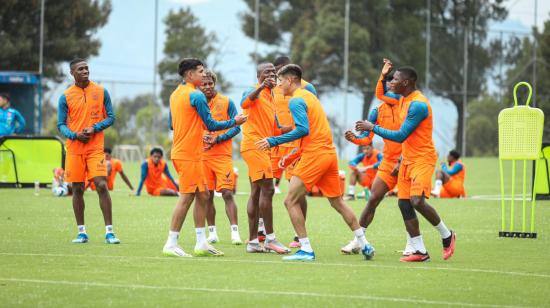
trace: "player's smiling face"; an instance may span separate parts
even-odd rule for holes
[[[87,63],[83,61],[73,65],[71,69],[71,74],[74,78],[76,82],[85,82],[89,81],[89,68]]]
[[[215,94],[215,88],[214,90],[215,84],[212,78],[213,77],[206,76],[208,77],[204,77],[203,80],[202,84],[199,88],[205,95],[208,98],[206,99],[211,99]]]
[[[394,75],[392,80],[390,82],[390,91],[397,94],[403,94],[405,91],[407,87],[409,81],[404,79],[402,74],[400,73],[402,72],[396,71]]]
[[[274,65],[269,63],[270,64],[265,64],[265,65],[259,76],[259,82],[261,83],[266,79],[272,79],[274,82],[276,79],[276,70]]]

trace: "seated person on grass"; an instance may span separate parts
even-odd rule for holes
[[[362,147],[361,153],[348,163],[351,170],[351,177],[350,175],[348,194],[343,200],[355,200],[355,185],[358,183],[365,189],[365,198],[368,199],[368,196],[379,165],[383,157],[382,153],[375,149],[371,143]],[[363,166],[359,166],[360,163]]]
[[[179,188],[177,183],[176,183],[171,175],[167,165],[163,158],[163,151],[159,148],[153,148],[150,152],[150,158],[144,161],[141,166],[141,179],[136,194],[139,197],[144,184],[145,184],[148,193],[153,196],[178,196],[178,192]]]
[[[444,163],[441,164],[441,170],[436,170],[436,179],[434,187],[431,193],[433,196],[443,198],[456,198],[465,197],[466,195],[464,184],[466,169],[463,162],[459,160],[460,158],[460,153],[455,150],[451,150],[447,158],[448,160],[448,165]]]

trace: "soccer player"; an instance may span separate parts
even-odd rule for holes
[[[3,136],[17,134],[22,133],[26,125],[26,123],[22,115],[15,109],[10,107],[10,98],[9,94],[5,93],[0,93],[0,137]]]
[[[58,108],[58,130],[67,138],[66,145],[67,151],[65,165],[65,181],[72,184],[73,195],[72,200],[74,212],[78,228],[78,234],[72,243],[86,243],[88,239],[84,222],[84,214],[85,204],[83,198],[86,180],[93,180],[96,186],[100,204],[106,228],[105,240],[107,244],[119,244],[120,240],[114,234],[112,224],[112,204],[107,185],[107,171],[104,153],[104,135],[103,130],[114,124],[115,118],[109,93],[100,85],[89,80],[89,68],[86,60],[78,58],[70,62],[70,72],[76,83],[69,87],[59,99]]]
[[[293,151],[297,151],[300,145],[298,139],[296,141],[285,143],[271,149],[272,168],[273,170],[275,181],[275,192],[276,194],[280,193],[279,185],[284,171],[286,180],[290,181],[292,175],[292,171],[296,164],[296,163],[290,164],[283,169],[280,165],[281,159],[289,154]],[[280,85],[278,85],[273,88],[273,95],[275,106],[276,115],[280,125],[294,127],[294,123],[288,106],[288,102],[291,97],[289,96],[285,96]],[[275,59],[273,64],[277,72],[284,66],[291,63],[291,59],[287,56],[280,56]],[[317,92],[314,86],[303,79],[301,81],[301,87],[309,91],[317,97]],[[301,208],[305,219],[307,211],[307,201],[305,197],[301,201]],[[297,235],[295,235],[293,241],[288,245],[292,248],[299,248],[299,243]]]
[[[466,172],[464,164],[460,159],[460,152],[453,150],[449,152],[447,159],[449,164],[441,163],[441,170],[436,171],[436,179],[433,192],[432,190],[432,195],[442,198],[458,198],[466,196],[464,185],[465,175]]]
[[[183,78],[183,82],[174,90],[170,97],[170,126],[174,131],[171,158],[179,177],[179,189],[180,195],[173,212],[168,238],[163,248],[163,254],[167,256],[184,257],[190,257],[178,244],[179,234],[191,204],[195,200],[193,215],[195,225],[196,241],[194,252],[196,256],[223,256],[223,253],[207,243],[205,231],[206,205],[209,195],[202,162],[203,148],[203,140],[204,126],[210,131],[224,130],[244,123],[248,117],[242,115],[238,115],[228,121],[218,122],[212,118],[206,97],[196,88],[202,85],[205,69],[203,61],[193,58],[185,58],[178,64],[178,74]]]
[[[372,143],[362,146],[362,152],[348,163],[351,173],[348,191],[348,195],[343,200],[355,200],[355,187],[358,181],[365,190],[365,198],[368,199],[370,194],[370,190],[380,164],[383,158],[383,155],[373,147]],[[364,165],[361,167],[357,166],[360,164]]]
[[[383,138],[402,143],[402,161],[399,169],[398,182],[398,203],[414,248],[415,253],[402,257],[401,262],[421,262],[428,261],[430,257],[424,245],[415,210],[422,214],[440,233],[443,245],[443,260],[449,259],[454,253],[456,237],[454,232],[448,229],[434,208],[427,203],[426,199],[430,197],[431,187],[431,178],[434,171],[437,158],[432,138],[433,124],[431,107],[427,99],[416,87],[417,73],[412,67],[402,67],[397,70],[391,83],[391,88],[394,93],[402,96],[400,116],[404,120],[398,130],[385,129],[368,121],[357,121],[355,130],[362,131],[371,131]]]
[[[104,150],[107,168],[107,183],[109,191],[112,191],[114,188],[114,183],[116,178],[116,174],[119,172],[123,180],[129,188],[133,191],[133,187],[131,183],[124,172],[122,162],[119,160],[112,157],[112,150],[109,148],[105,148]],[[92,190],[96,190],[94,182],[90,182],[90,186]]]
[[[222,198],[224,199],[226,212],[229,219],[231,230],[231,242],[235,245],[241,245],[242,243],[239,233],[237,209],[233,194],[233,190],[235,186],[235,177],[232,158],[232,138],[241,132],[240,126],[237,126],[230,129],[220,131],[213,133],[206,131],[205,142],[206,140],[206,148],[202,158],[205,173],[210,194],[206,205],[207,209],[206,216],[208,227],[209,235],[207,239],[208,243],[215,243],[219,241],[216,229],[215,220],[216,212],[214,202],[214,191],[221,192]],[[229,98],[217,92],[215,88],[217,80],[217,76],[214,72],[207,70],[200,89],[206,97],[213,119],[217,121],[226,121],[233,118],[238,114],[234,102]]]
[[[383,159],[379,167],[372,185],[369,198],[366,205],[361,214],[359,221],[362,228],[366,230],[373,220],[376,209],[387,193],[395,188],[397,184],[397,176],[399,168],[399,162],[401,155],[401,144],[384,138]],[[393,65],[389,59],[383,59],[384,64],[376,88],[376,97],[383,102],[374,108],[369,115],[369,121],[377,124],[384,128],[389,129],[396,130],[400,127],[402,122],[399,116],[400,100],[401,96],[395,94],[388,90],[388,80],[393,79],[392,73]],[[372,143],[373,132],[363,133],[358,137],[350,131],[346,131],[345,136],[348,141],[358,145],[364,145]],[[354,239],[345,246],[340,249],[343,254],[359,253],[360,247]],[[407,244],[403,252],[404,255],[408,255],[414,252],[410,242],[410,237],[407,232]]]
[[[291,127],[283,127],[279,128],[276,117],[272,90],[276,84],[275,66],[270,63],[262,63],[257,66],[257,72],[258,86],[245,90],[241,102],[241,106],[249,117],[248,121],[242,126],[243,136],[241,143],[241,153],[243,158],[248,166],[249,178],[251,185],[251,193],[247,207],[249,227],[249,242],[247,246],[247,252],[275,251],[281,255],[291,251],[277,240],[273,228],[272,198],[274,193],[272,164],[270,151],[268,148],[260,150],[256,148],[255,143],[267,137],[279,134],[283,131],[289,131]],[[266,235],[264,246],[260,245],[258,238],[258,228],[260,211],[265,225]]]
[[[141,166],[141,178],[136,192],[136,196],[140,196],[144,183],[148,193],[153,196],[178,196],[179,186],[173,178],[169,170],[168,166],[163,158],[163,152],[161,148],[155,147],[150,150],[150,158],[144,161]]]
[[[279,70],[278,77],[285,95],[293,96],[288,103],[296,128],[282,136],[265,138],[257,142],[257,147],[261,150],[277,146],[283,143],[301,139],[301,147],[302,151],[301,158],[293,172],[289,187],[289,192],[285,200],[285,204],[296,233],[298,235],[301,248],[294,255],[283,257],[283,260],[294,261],[315,261],[315,255],[307,235],[304,217],[300,205],[300,201],[315,184],[327,198],[333,208],[340,213],[345,221],[353,232],[361,246],[362,252],[367,259],[371,259],[374,254],[374,248],[367,242],[365,235],[356,218],[351,208],[346,205],[341,197],[342,193],[340,183],[337,155],[332,140],[332,134],[327,117],[317,97],[308,91],[301,88],[302,69],[298,65],[289,64]]]

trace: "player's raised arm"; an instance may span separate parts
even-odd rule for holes
[[[394,93],[388,91],[386,84],[388,79],[387,79],[390,75],[393,68],[393,65],[390,60],[384,58],[384,65],[381,72],[380,76],[378,80],[375,93],[377,98],[382,101],[391,105],[394,105],[398,103],[401,96]]]

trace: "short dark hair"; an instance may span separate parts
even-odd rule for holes
[[[159,153],[162,157],[163,155],[163,150],[159,147],[153,147],[150,152],[150,155],[153,155],[155,153]]]
[[[451,150],[449,153],[450,157],[451,156],[457,160],[461,157],[461,154],[456,150]]]
[[[208,69],[205,72],[205,77],[213,78],[212,79],[215,84],[217,84],[217,78],[218,80],[217,76],[212,70]]]
[[[274,66],[286,65],[291,63],[291,59],[287,56],[280,56],[276,58],[273,63]]]
[[[196,58],[185,58],[179,63],[178,68],[178,74],[183,77],[184,77],[187,71],[191,70],[195,70],[198,66],[202,66],[205,67],[205,64],[200,60]]]
[[[407,66],[400,67],[400,68],[396,70],[399,71],[403,76],[405,80],[410,80],[414,82],[416,82],[418,78],[418,76],[416,71],[413,67]]]
[[[2,97],[8,101],[10,101],[10,97],[9,93],[5,92],[1,92],[3,93],[0,93],[0,97]]]
[[[72,69],[75,64],[82,62],[86,62],[86,60],[82,58],[73,58],[75,59],[71,60],[69,64],[71,69]]]
[[[112,149],[107,147],[104,148],[104,153],[112,154]]]
[[[300,66],[296,64],[287,64],[281,68],[277,74],[280,76],[284,76],[289,75],[296,77],[299,81],[302,77],[302,70]]]

